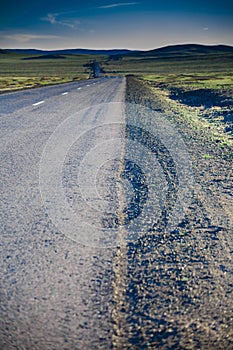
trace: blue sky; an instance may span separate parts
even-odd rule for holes
[[[64,1],[54,0],[26,1],[4,0],[0,7],[0,48],[28,48],[51,49],[74,48],[107,48],[150,49],[172,44],[185,43],[224,44],[233,45],[233,1],[229,0],[216,1],[204,0],[196,0],[191,2],[182,0],[162,0],[158,1],[144,0],[140,1],[128,0],[124,1],[104,0],[99,1],[93,0],[68,0]]]

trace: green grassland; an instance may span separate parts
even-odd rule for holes
[[[93,55],[62,55],[66,58],[48,58],[36,59],[37,55],[24,55],[17,53],[0,53],[0,92],[3,92],[20,89],[66,82],[88,78],[90,72],[89,68],[85,66],[88,62],[93,61]],[[101,55],[95,59],[104,59]]]
[[[171,56],[171,55],[162,57],[156,56],[149,57],[141,56],[129,55],[121,57],[117,60],[110,59],[103,62],[103,69],[109,74],[123,74],[121,75],[132,74],[142,77],[147,80],[166,83],[173,86],[181,86],[215,88],[228,88],[233,86],[233,54],[223,53],[225,54],[197,55],[193,56],[191,55],[183,57]]]
[[[218,89],[225,89],[233,87],[233,75],[228,73],[230,71],[217,72],[211,73],[213,72],[206,71],[205,73],[179,74],[157,75],[150,74],[148,75],[143,75],[142,78],[149,81],[160,82],[166,83],[167,85],[179,87],[199,88]]]
[[[169,86],[194,88],[225,89],[233,88],[233,53],[219,53],[215,54],[176,56],[178,55],[138,55],[132,54],[112,57],[104,56],[82,55],[62,55],[66,58],[46,58],[35,59],[36,55],[25,55],[17,53],[0,53],[0,92],[17,89],[59,83],[89,78],[90,69],[85,64],[94,60],[99,61],[105,73],[111,75],[124,75],[133,74],[145,80],[157,83],[163,83]]]

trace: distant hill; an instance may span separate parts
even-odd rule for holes
[[[122,55],[135,52],[138,52],[125,49],[121,49],[103,50],[83,49],[74,49],[56,50],[46,51],[46,50],[26,49],[7,49],[8,52],[20,53],[22,54],[31,55],[35,54],[44,55],[56,55],[56,54],[60,55],[73,54],[77,55],[78,54],[99,55]]]
[[[66,59],[66,56],[64,56],[57,54],[47,54],[45,55],[38,56],[26,57],[22,59],[24,60],[28,60],[43,59]]]
[[[73,54],[74,55],[82,54],[93,55],[107,55],[113,57],[119,57],[123,55],[137,56],[142,57],[154,57],[167,58],[176,56],[177,57],[197,56],[210,54],[214,54],[233,53],[233,46],[221,45],[212,45],[186,44],[182,44],[176,45],[167,46],[151,50],[145,51],[121,49],[102,50],[84,49],[77,48],[77,49],[54,50],[48,51],[44,50],[28,49],[0,49],[0,53],[20,53],[26,55],[41,55],[37,58],[63,58],[58,56]]]
[[[189,44],[185,44],[181,45],[174,45],[162,47],[160,48],[147,51],[143,51],[136,53],[136,56],[151,56],[149,57],[156,56],[160,57],[179,56],[186,56],[201,55],[212,54],[229,53],[233,53],[233,46],[221,45],[215,45],[211,46],[209,45]],[[135,53],[130,54],[135,56]]]

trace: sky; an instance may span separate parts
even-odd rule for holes
[[[36,0],[32,1],[22,0],[2,0],[0,7],[0,48],[32,48],[48,50],[53,49],[80,48],[102,49],[121,48],[147,50],[168,45],[188,43],[196,43],[213,45],[218,44],[224,44],[233,45],[233,0],[197,0],[193,1],[183,0],[125,0],[65,0]]]

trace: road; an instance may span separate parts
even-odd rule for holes
[[[2,265],[1,274],[0,349],[39,350],[140,349],[233,349],[232,256],[233,247],[231,222],[225,210],[211,193],[210,186],[194,177],[193,170],[203,159],[200,154],[208,154],[199,142],[192,158],[182,138],[168,118],[139,104],[148,98],[134,80],[131,86],[121,77],[109,77],[1,95],[1,220],[2,228],[1,257]],[[217,167],[216,172],[225,164],[227,172],[230,164],[216,157],[213,168],[199,171],[207,176]],[[135,105],[135,90],[139,95],[139,102]],[[192,145],[192,131],[189,127],[190,133],[189,140]],[[181,130],[188,126],[184,120]]]
[[[13,349],[111,349],[111,317],[109,309],[113,277],[112,264],[114,249],[93,248],[72,240],[56,227],[45,210],[39,187],[39,163],[45,146],[55,129],[70,116],[94,104],[124,101],[125,82],[124,78],[102,79],[66,84],[0,95],[1,115],[1,223],[2,230],[1,257],[2,266],[1,273],[1,332],[0,349],[8,350]],[[82,120],[77,120],[77,125],[88,124],[94,127],[100,123],[109,123],[111,116],[106,121],[99,115],[87,113]]]

